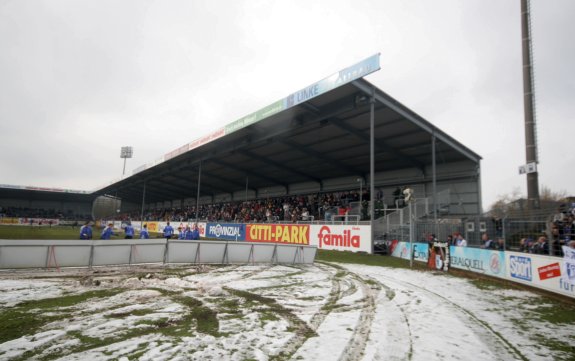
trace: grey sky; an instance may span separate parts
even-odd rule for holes
[[[525,177],[518,175],[517,167],[525,163],[519,1],[480,0],[266,1],[156,1],[0,0],[0,184],[28,185],[93,190],[122,175],[121,145],[133,145],[135,158],[128,161],[127,172],[160,157],[174,149],[373,54],[381,52],[381,70],[367,77],[371,82],[482,156],[483,207],[487,208],[501,194],[511,193],[517,187],[525,194]],[[575,12],[575,2],[568,0],[532,0],[532,10],[535,59],[540,185],[575,195],[575,155],[570,148],[574,136],[575,60],[575,24],[570,18]]]

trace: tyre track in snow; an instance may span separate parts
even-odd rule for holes
[[[327,263],[316,263],[317,267],[333,275],[332,278],[333,285],[330,299],[326,302],[325,306],[311,319],[312,328],[317,331],[328,316],[333,316],[337,317],[336,313],[349,312],[360,312],[359,316],[351,334],[348,338],[340,354],[332,358],[342,361],[358,361],[362,357],[375,315],[376,305],[376,299],[380,289],[379,287],[372,288],[372,285],[367,282],[361,277],[339,266]],[[341,304],[346,297],[352,298],[357,297],[359,299],[350,304]],[[347,285],[347,288],[342,289],[342,285]]]
[[[479,327],[469,327],[469,331],[477,336],[500,360],[528,360],[512,343],[491,327],[488,322],[484,321],[472,312],[438,293],[421,286],[405,281],[399,281],[389,276],[378,274],[370,278],[379,283],[385,288],[395,289],[401,292],[407,292],[415,297],[426,295],[439,301],[438,305],[450,308],[455,311],[460,319],[471,321],[473,325]],[[406,322],[409,322],[410,315],[401,304],[396,304],[404,315]],[[379,355],[386,359],[386,357],[380,353]]]

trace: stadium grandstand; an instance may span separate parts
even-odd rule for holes
[[[404,214],[406,195],[413,201],[412,217],[440,222],[462,225],[462,220],[482,214],[480,156],[366,80],[364,76],[380,69],[378,53],[246,116],[166,154],[155,162],[138,167],[131,173],[93,192],[87,192],[7,186],[0,186],[0,206],[4,209],[54,209],[65,217],[124,218],[132,220],[162,219],[259,222],[329,222],[353,220],[372,224],[375,237],[394,234],[404,227],[408,216]]]

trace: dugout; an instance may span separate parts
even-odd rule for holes
[[[203,137],[173,150],[156,161],[137,168],[130,174],[96,191],[93,196],[113,196],[122,200],[121,211],[127,211],[246,200],[269,197],[366,188],[370,189],[372,198],[379,194],[383,195],[385,204],[393,205],[393,191],[399,187],[408,186],[414,189],[416,198],[431,199],[431,207],[443,217],[464,217],[481,213],[480,156],[396,100],[363,77],[379,69],[379,55],[375,55],[298,91]],[[437,200],[440,193],[445,198],[440,205]]]

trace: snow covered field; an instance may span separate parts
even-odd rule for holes
[[[59,360],[395,360],[575,360],[575,328],[572,324],[547,322],[542,312],[552,307],[545,298],[532,292],[477,285],[469,280],[439,273],[357,265],[316,263],[312,266],[238,266],[166,269],[154,267],[76,270],[0,273],[0,310],[3,324],[0,359]],[[23,320],[27,331],[20,331],[21,337],[9,340],[6,329]]]

